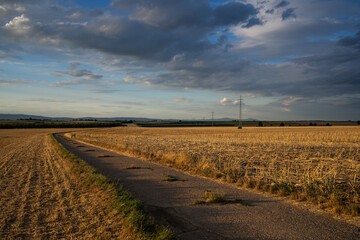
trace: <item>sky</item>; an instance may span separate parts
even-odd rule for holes
[[[13,114],[30,114],[54,117],[139,117],[170,119],[209,119],[213,111],[215,118],[238,118],[240,94],[243,100],[242,113],[243,119],[252,118],[262,120],[360,120],[360,0],[247,0],[242,1],[206,0],[33,0],[0,0],[0,113]]]

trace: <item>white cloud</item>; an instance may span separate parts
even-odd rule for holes
[[[240,100],[239,102],[239,100],[236,100],[231,103],[234,105],[239,105]]]
[[[231,99],[230,101],[229,99],[225,97],[219,101],[220,104],[224,106],[230,103],[231,103]]]
[[[19,16],[14,18],[14,19],[5,24],[4,28],[12,32],[17,35],[22,35],[27,34],[30,30],[31,28],[29,24],[30,23],[30,19],[24,16],[26,15],[23,14]]]
[[[230,104],[237,105],[239,105],[239,100],[232,100],[225,97],[219,101],[220,104],[224,106],[226,106]]]
[[[288,106],[297,101],[300,100],[305,99],[302,97],[295,97],[291,96],[288,98],[286,98],[280,101],[282,105]]]
[[[283,112],[291,112],[292,110],[290,108],[280,107],[280,110]]]

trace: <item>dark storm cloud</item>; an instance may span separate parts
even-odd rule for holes
[[[341,49],[334,49],[332,53],[308,57],[296,58],[287,63],[276,65],[269,64],[267,65],[253,63],[229,54],[222,54],[215,52],[207,52],[199,56],[191,55],[178,57],[168,65],[169,71],[165,73],[159,74],[148,80],[151,84],[160,85],[171,87],[181,87],[203,89],[209,89],[233,92],[233,91],[248,92],[262,96],[293,96],[305,98],[318,98],[338,96],[345,94],[358,94],[360,90],[360,70],[357,69],[360,64],[360,53]]]
[[[147,1],[143,0],[135,0],[131,1],[112,1],[111,7],[128,13],[121,16],[114,14],[97,13],[95,17],[93,12],[87,12],[60,6],[49,3],[47,11],[37,11],[37,5],[23,5],[30,9],[23,15],[8,19],[6,27],[0,30],[2,35],[14,38],[18,41],[32,40],[44,44],[69,45],[73,47],[91,49],[113,54],[136,57],[140,59],[149,59],[159,61],[167,61],[177,54],[184,52],[201,52],[218,46],[218,44],[213,44],[207,40],[206,35],[218,27],[224,27],[242,23],[250,27],[260,22],[252,17],[258,12],[252,5],[235,2],[230,2],[212,9],[208,1],[172,0],[174,1],[160,0]]]
[[[352,36],[345,37],[341,39],[338,41],[338,45],[348,47],[357,48],[355,49],[360,49],[360,31],[358,32],[357,32],[355,36],[351,37]]]
[[[236,24],[247,21],[246,20],[251,16],[257,13],[257,11],[252,4],[245,4],[238,2],[229,2],[219,6],[214,9],[211,8],[208,0],[199,0],[195,1],[191,0],[174,0],[170,1],[166,0],[114,0],[110,5],[122,12],[129,12],[129,18],[139,20],[147,24],[161,28],[173,28],[199,26],[212,28],[215,26],[222,26]]]
[[[217,7],[214,11],[215,20],[215,24],[223,26],[228,25],[239,24],[237,23],[245,22],[250,16],[254,15],[258,12],[257,11],[252,5],[248,4],[244,4],[237,2],[229,2],[222,6]]]
[[[282,19],[283,21],[290,18],[296,18],[295,9],[296,8],[290,8],[286,9],[286,10],[282,12]]]
[[[282,8],[288,6],[290,3],[287,1],[284,0],[280,2],[274,7],[277,8]]]
[[[242,26],[244,28],[250,28],[256,25],[261,25],[264,23],[258,18],[251,18],[246,25]]]

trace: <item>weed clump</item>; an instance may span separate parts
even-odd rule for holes
[[[225,197],[222,195],[214,193],[208,190],[206,190],[205,193],[205,199],[206,199],[205,201],[209,203],[222,203],[226,202]]]

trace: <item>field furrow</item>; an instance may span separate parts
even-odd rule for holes
[[[69,160],[62,157],[55,148],[45,130],[41,131],[14,130],[10,131],[1,130],[0,139],[0,191],[0,239],[49,239],[70,238],[83,239],[119,237],[126,239],[131,239],[131,235],[123,233],[121,215],[109,209],[109,199],[104,198],[99,190],[92,185],[84,184],[80,175],[76,175],[72,170]],[[112,219],[108,225],[108,215]]]

